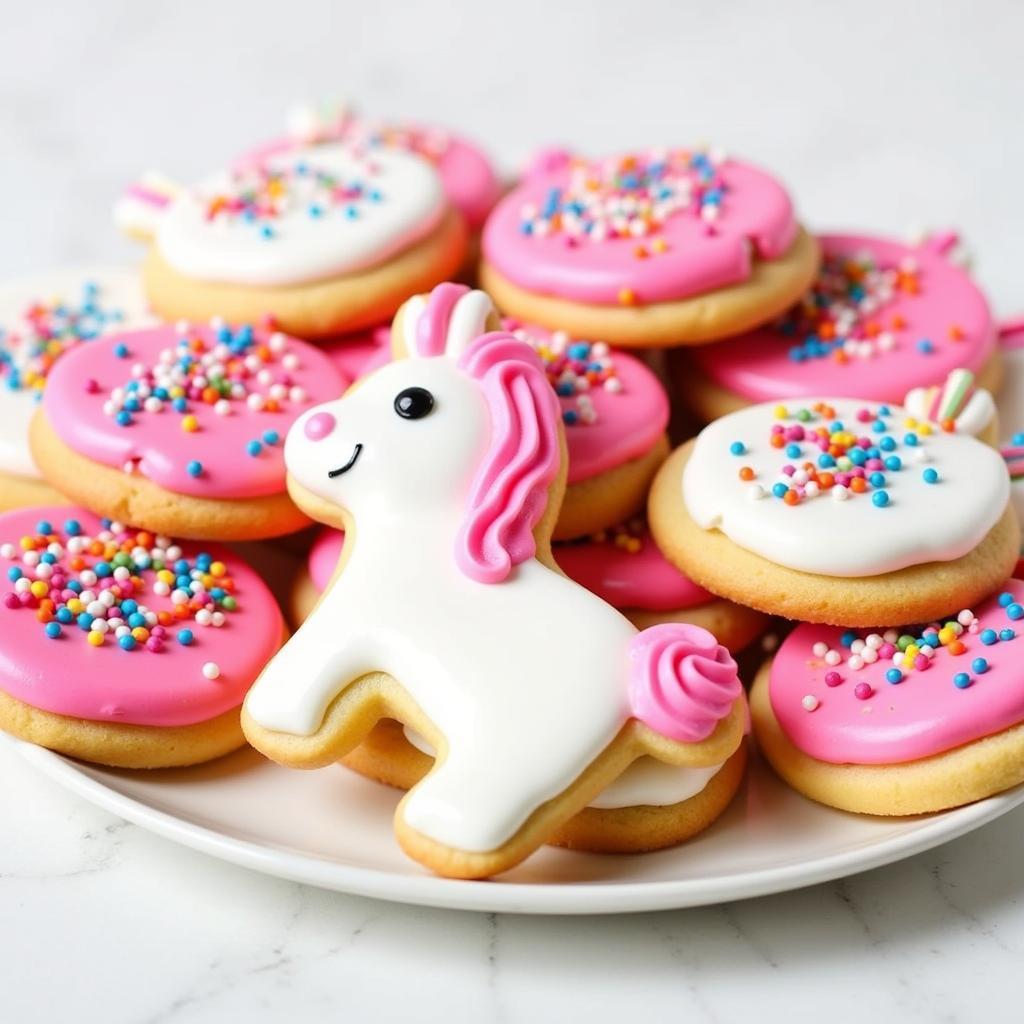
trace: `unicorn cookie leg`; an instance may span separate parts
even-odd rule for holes
[[[562,575],[551,559],[549,541],[564,483],[564,447],[558,403],[533,350],[504,332],[483,333],[456,355],[431,335],[451,327],[442,309],[450,297],[440,288],[426,304],[416,355],[381,368],[343,399],[318,407],[296,422],[284,446],[291,494],[310,515],[346,531],[346,546],[332,582],[312,615],[251,689],[242,715],[252,745],[282,764],[306,767],[328,764],[352,751],[381,719],[395,719],[423,738],[437,754],[433,769],[412,788],[396,810],[396,834],[406,852],[435,871],[454,877],[486,877],[513,867],[597,798],[639,757],[694,770],[721,766],[743,742],[744,708],[734,661],[708,632],[688,626],[661,626],[639,633],[619,612]]]

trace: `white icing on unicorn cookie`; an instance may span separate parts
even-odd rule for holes
[[[286,441],[285,456],[296,497],[314,509],[334,509],[349,538],[342,563],[319,605],[250,690],[243,719],[251,743],[288,763],[303,763],[298,737],[316,741],[331,708],[345,708],[338,731],[369,716],[335,701],[363,676],[384,671],[409,696],[440,755],[430,773],[406,795],[397,813],[399,825],[451,851],[483,855],[511,845],[537,811],[577,787],[590,769],[601,779],[575,803],[567,800],[564,821],[609,784],[636,756],[647,753],[678,766],[716,767],[736,748],[741,731],[740,688],[733,660],[707,631],[684,625],[658,626],[639,633],[619,612],[557,571],[536,541],[562,460],[559,407],[537,355],[510,335],[496,331],[473,340],[458,360],[418,354],[383,367],[338,401],[321,406],[297,421]],[[457,286],[440,286],[417,317],[416,351],[441,354],[461,333],[460,301],[468,323],[485,317],[483,302]],[[700,753],[727,717],[731,747]],[[542,835],[499,869],[509,866],[545,839]],[[318,756],[334,760],[341,751],[321,745]]]
[[[402,150],[335,143],[285,151],[254,164],[217,172],[194,188],[129,190],[128,205],[121,208],[122,225],[141,234],[152,234],[164,262],[191,278],[247,285],[286,285],[353,273],[379,264],[426,237],[439,224],[448,206],[438,172],[427,160]]]
[[[704,529],[718,529],[738,545],[788,568],[829,576],[864,577],[891,572],[910,565],[957,559],[976,547],[1003,515],[1009,498],[1009,484],[1003,461],[994,449],[965,434],[905,426],[907,411],[899,407],[841,399],[804,399],[781,406],[773,402],[754,405],[716,420],[700,433],[682,477],[683,500],[694,521]],[[823,450],[818,430],[837,436],[860,463],[849,467],[834,455],[827,439]],[[805,468],[809,463],[815,473],[825,471],[838,482],[822,488]],[[860,484],[844,481],[850,469],[863,477]],[[785,495],[792,489],[798,498],[790,504]],[[773,444],[773,430],[781,435],[781,443]]]

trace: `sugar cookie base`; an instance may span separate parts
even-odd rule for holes
[[[620,347],[652,348],[704,344],[742,333],[774,318],[798,300],[814,280],[820,261],[820,250],[815,238],[802,229],[786,254],[775,260],[755,260],[748,280],[685,299],[634,306],[588,304],[531,292],[511,282],[485,260],[480,264],[479,281],[505,314],[555,330],[563,330],[576,337],[603,340]]]
[[[771,707],[769,684],[771,661],[758,672],[751,694],[752,722],[758,745],[778,775],[794,789],[813,800],[842,810],[875,815],[911,815],[945,810],[983,799],[1024,782],[1024,724],[930,757],[904,763],[868,765],[835,764],[818,760],[800,751],[783,732]]]
[[[781,566],[734,543],[720,531],[702,529],[691,518],[684,503],[681,483],[683,471],[693,446],[692,440],[671,454],[655,478],[648,503],[649,526],[664,556],[700,585],[724,598],[776,615],[801,621],[852,627],[867,627],[890,623],[926,622],[950,613],[950,609],[970,607],[992,593],[1014,570],[1020,546],[1020,530],[1012,505],[974,550],[954,561],[926,563],[875,576],[851,578],[818,575]]]
[[[670,451],[668,439],[663,434],[647,452],[598,475],[568,485],[553,533],[554,541],[569,540],[587,536],[628,520],[642,510],[653,478]]]
[[[232,709],[212,719],[189,726],[161,727],[84,720],[37,709],[0,690],[0,728],[21,739],[85,761],[119,768],[148,769],[187,766],[211,760],[237,749],[246,743],[239,722],[239,708]]]
[[[42,478],[33,478],[7,473],[0,473],[0,513],[31,507],[70,504],[68,500]]]
[[[98,514],[144,529],[184,539],[229,541],[234,540],[256,540],[294,532],[310,525],[310,520],[298,509],[285,492],[268,496],[242,499],[204,498],[174,493],[141,476],[98,463],[76,452],[57,435],[42,409],[35,413],[30,426],[30,442],[33,458],[45,476],[74,503],[82,505]]]
[[[644,805],[620,808],[584,808],[552,834],[547,843],[591,852],[622,853],[651,851],[678,844],[706,829],[726,808],[742,782],[747,758],[746,744],[742,744],[700,793],[676,804],[661,806]],[[435,760],[407,741],[400,723],[393,720],[380,721],[362,743],[340,762],[353,771],[395,788],[408,790],[425,776]]]
[[[756,403],[732,391],[713,379],[684,352],[669,353],[668,366],[668,377],[673,392],[702,422],[707,423]],[[1003,377],[1003,361],[997,349],[982,366],[976,375],[975,386],[986,389],[994,395],[998,395]],[[906,393],[916,384],[915,380],[898,381],[895,387],[903,393],[893,395],[885,400],[898,404],[902,403]],[[781,399],[789,404],[798,403],[801,399]]]
[[[219,316],[232,323],[259,323],[269,313],[278,329],[305,339],[323,339],[377,325],[389,319],[410,294],[426,291],[458,273],[467,252],[467,230],[461,216],[451,209],[430,235],[382,264],[354,273],[286,286],[251,286],[202,280],[187,276],[166,263],[155,244],[150,247],[143,268],[143,284],[152,309],[168,322],[182,319],[202,323]]]

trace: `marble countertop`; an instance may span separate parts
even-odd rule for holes
[[[590,1020],[757,1021],[968,1021],[978,1019],[977,1000],[984,993],[986,1021],[1019,1019],[1019,976],[1024,947],[1024,808],[946,846],[884,869],[792,893],[703,909],[613,917],[567,918],[461,913],[402,906],[327,892],[254,874],[180,847],[92,807],[35,772],[10,747],[0,748],[0,979],[4,1020],[108,1024],[295,1021],[299,1020],[495,1022]]]
[[[110,229],[110,206],[123,182],[151,167],[188,180],[278,128],[295,99],[350,96],[369,114],[418,117],[461,128],[489,147],[511,171],[540,143],[561,142],[598,152],[651,141],[710,139],[777,170],[792,188],[807,224],[907,234],[923,227],[958,227],[1000,314],[1024,309],[1021,259],[1024,76],[1018,71],[1024,7],[1008,2],[902,5],[866,0],[854,8],[744,2],[695,6],[664,0],[639,0],[624,17],[583,2],[526,0],[503,8],[454,0],[404,8],[314,0],[281,6],[258,0],[177,6],[97,0],[87,5],[4,5],[4,59],[0,64],[0,274],[138,255]],[[700,910],[606,918],[525,918],[425,910],[352,898],[255,875],[156,838],[57,789],[4,747],[0,759],[0,1018],[14,1022],[294,1021],[311,1019],[433,1021],[695,1020],[962,1021],[977,1019],[982,997],[987,1020],[1017,1019],[1024,939],[1024,808],[967,837],[895,866],[794,893]]]

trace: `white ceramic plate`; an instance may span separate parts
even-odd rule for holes
[[[637,856],[592,855],[545,848],[496,882],[466,882],[433,877],[403,855],[394,839],[390,822],[400,794],[338,767],[312,772],[285,770],[247,749],[208,765],[187,769],[129,772],[86,765],[4,737],[17,745],[25,758],[59,783],[111,812],[187,846],[258,871],[325,888],[401,902],[476,911],[551,914],[617,913],[702,905],[794,889],[890,863],[953,839],[1024,803],[1024,787],[952,812],[906,819],[886,819],[850,815],[809,802],[786,787],[755,757],[745,787],[724,817],[697,839],[672,850]]]

